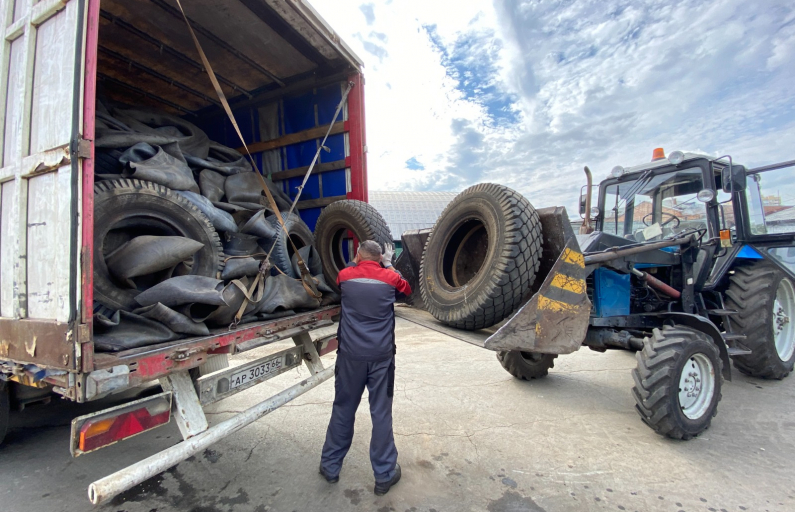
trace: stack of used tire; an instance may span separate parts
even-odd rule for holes
[[[316,309],[322,302],[310,296],[303,288],[289,236],[325,293],[324,301],[333,300],[335,293],[325,285],[319,256],[314,249],[314,235],[297,214],[287,214],[291,202],[288,196],[271,182],[265,180],[285,220],[287,235],[281,228],[248,161],[235,150],[211,141],[201,129],[181,118],[154,111],[100,108],[97,114],[94,213],[94,281],[95,345],[98,350],[115,351],[192,336],[207,335],[210,328],[228,327],[239,310],[267,252],[271,251],[272,276],[262,281],[246,307],[243,322],[292,314],[297,309]]]
[[[452,327],[469,330],[488,328],[507,318],[530,299],[541,261],[543,238],[541,223],[538,214],[528,200],[519,193],[505,186],[486,183],[473,186],[463,191],[445,208],[428,236],[422,255],[418,282],[422,300],[427,310],[438,320]],[[498,353],[497,357],[506,370],[518,378],[526,379],[544,376],[553,365],[554,354],[535,354],[511,351]]]

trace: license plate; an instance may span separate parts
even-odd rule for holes
[[[250,382],[260,380],[277,371],[283,367],[284,358],[282,356],[262,363],[254,367],[251,367],[237,373],[233,373],[230,379],[230,389],[234,389]]]

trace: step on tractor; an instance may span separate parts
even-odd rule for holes
[[[564,207],[536,209],[520,194],[501,185],[479,184],[464,191],[449,204],[432,229],[409,231],[402,235],[403,250],[396,265],[418,289],[407,301],[414,307],[397,309],[399,316],[495,352],[500,363],[513,376],[527,381],[546,376],[558,355],[571,353],[583,346],[601,352],[616,348],[636,351],[637,367],[632,371],[635,406],[643,421],[657,433],[674,439],[690,439],[708,428],[720,402],[723,379],[731,380],[731,360],[740,372],[757,378],[782,379],[793,370],[795,351],[795,187],[790,173],[795,161],[751,169],[725,158],[675,151],[666,156],[658,148],[651,162],[631,167],[616,166],[598,188],[598,195],[593,201],[591,172],[585,167],[587,181],[580,198],[581,227],[576,235]]]

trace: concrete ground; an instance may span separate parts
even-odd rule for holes
[[[504,371],[491,353],[399,319],[394,431],[404,479],[384,497],[375,497],[368,453],[370,421],[366,406],[359,409],[356,437],[337,485],[328,484],[316,473],[333,397],[333,383],[326,383],[206,451],[97,508],[101,511],[326,511],[549,511],[795,511],[795,379],[764,381],[747,378],[735,371],[733,381],[724,385],[719,411],[710,429],[692,442],[676,442],[659,437],[643,424],[633,409],[631,369],[635,366],[634,354],[617,351],[601,354],[584,349],[559,359],[549,378],[529,383],[516,380]],[[0,509],[4,511],[75,511],[92,509],[85,495],[88,483],[177,442],[180,436],[173,424],[75,460],[68,453],[69,420],[99,406],[72,407],[62,404],[28,409],[13,420],[13,427],[0,451]],[[213,424],[308,376],[305,369],[290,372],[211,407],[208,417]]]

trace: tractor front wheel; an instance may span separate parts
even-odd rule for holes
[[[522,380],[529,380],[544,377],[548,374],[548,370],[554,367],[554,359],[557,358],[557,354],[547,354],[530,352],[512,351],[503,351],[497,353],[497,357],[504,369],[509,373],[515,377]]]
[[[633,390],[637,411],[645,423],[659,434],[670,438],[686,440],[695,437],[709,427],[712,417],[716,415],[718,403],[721,399],[722,365],[718,349],[709,336],[699,331],[682,326],[676,325],[653,330],[652,338],[644,340],[644,349],[636,353],[637,367],[632,373],[635,384]]]

